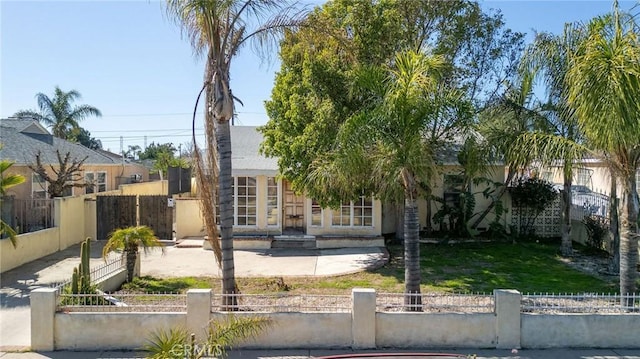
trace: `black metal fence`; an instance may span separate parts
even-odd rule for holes
[[[17,199],[11,196],[0,197],[1,216],[3,221],[8,224],[19,234],[33,232],[54,227],[54,199]]]

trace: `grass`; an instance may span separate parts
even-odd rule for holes
[[[491,292],[495,289],[516,289],[524,293],[537,292],[562,293],[580,293],[584,292],[613,293],[618,291],[617,280],[607,281],[571,268],[559,260],[558,250],[560,245],[556,242],[542,243],[479,243],[458,244],[421,244],[422,291],[459,292]],[[396,245],[388,246],[390,254],[390,262],[379,269],[341,276],[325,277],[249,278],[236,278],[242,293],[272,293],[286,291],[294,293],[319,294],[348,294],[353,287],[375,288],[379,292],[401,293],[404,289],[404,276],[403,247]],[[220,280],[216,278],[200,278],[194,277],[159,279],[148,277],[141,277],[123,287],[127,289],[146,292],[180,292],[190,288],[213,288],[215,293],[220,291]]]

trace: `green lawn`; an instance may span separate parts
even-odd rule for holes
[[[561,293],[604,292],[618,292],[618,280],[606,281],[573,269],[560,261],[558,255],[559,243],[538,243],[528,242],[515,244],[507,243],[429,244],[421,244],[422,291],[474,292],[491,292],[495,289],[516,289],[524,293],[538,292]],[[404,275],[403,250],[401,246],[388,246],[390,254],[390,262],[381,268],[371,271],[333,277],[241,278],[237,279],[241,293],[268,293],[286,290],[296,293],[321,294],[348,294],[353,287],[375,288],[378,292],[402,292]],[[220,286],[219,280],[214,278],[177,278],[162,280],[145,277],[125,286],[130,289],[150,292],[165,291],[182,291],[188,288],[212,288],[219,291]]]

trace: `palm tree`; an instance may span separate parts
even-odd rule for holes
[[[533,94],[534,73],[525,71],[519,74],[513,82],[507,84],[508,88],[503,97],[483,111],[478,127],[479,132],[485,138],[495,157],[502,159],[507,169],[505,184],[496,194],[496,199],[500,200],[506,191],[508,185],[512,183],[519,171],[530,163],[532,158],[527,151],[521,151],[521,147],[516,145],[516,141],[521,135],[547,126],[547,120],[538,111],[539,104]],[[490,212],[494,208],[496,201],[492,201],[472,224],[471,228],[475,229]]]
[[[286,2],[279,0],[167,0],[167,14],[176,20],[190,40],[196,54],[206,54],[205,73],[203,87],[200,93],[205,92],[205,135],[207,139],[207,160],[210,171],[205,174],[199,152],[196,147],[197,172],[203,193],[207,194],[203,209],[209,239],[213,242],[219,266],[222,268],[223,294],[237,294],[234,270],[233,249],[233,194],[232,190],[230,122],[234,115],[234,98],[230,85],[230,71],[232,60],[241,48],[250,40],[255,40],[258,49],[264,50],[270,39],[275,40],[289,27],[299,25],[305,14],[296,10],[297,3]],[[219,200],[220,226],[221,241],[219,248],[217,244],[218,234],[215,217],[216,212],[216,196]],[[223,296],[223,306],[235,304],[235,296]]]
[[[99,117],[103,115],[96,107],[85,105],[73,106],[73,102],[80,99],[81,95],[78,91],[74,90],[66,92],[55,86],[53,99],[42,93],[36,95],[39,111],[25,110],[19,111],[13,115],[17,117],[30,117],[37,120],[46,126],[50,127],[54,136],[69,140],[74,139],[76,134],[80,132],[79,122],[88,117],[93,116]]]
[[[572,24],[566,24],[562,35],[554,35],[546,33],[539,33],[532,44],[526,49],[522,63],[523,71],[541,75],[547,90],[547,100],[540,110],[541,114],[548,120],[548,126],[545,130],[522,134],[516,142],[518,147],[527,149],[528,156],[535,158],[545,165],[561,164],[563,177],[561,235],[561,255],[570,256],[573,252],[571,237],[571,189],[575,162],[586,154],[586,149],[580,145],[583,141],[574,111],[567,103],[568,84],[566,82],[566,75],[570,65],[570,60],[585,33],[577,26]]]
[[[110,236],[102,251],[102,256],[106,259],[110,252],[116,250],[122,250],[122,257],[126,260],[127,274],[127,281],[131,282],[134,277],[135,266],[137,259],[140,246],[147,254],[152,247],[160,247],[164,253],[164,247],[161,241],[155,235],[152,229],[146,226],[138,226],[134,227],[129,227],[115,230]]]
[[[587,36],[580,44],[577,52],[572,58],[567,77],[569,87],[568,102],[575,110],[579,122],[591,146],[605,155],[614,171],[622,189],[622,210],[620,218],[620,291],[622,295],[634,293],[636,289],[636,283],[638,259],[638,200],[636,184],[636,174],[640,160],[640,41],[638,37],[640,27],[633,17],[620,13],[615,1],[613,14],[592,19],[586,27]]]
[[[6,194],[8,189],[19,184],[23,183],[25,181],[25,177],[21,175],[5,175],[5,171],[6,171],[14,164],[11,162],[3,159],[0,163],[0,202]],[[7,235],[9,238],[14,248],[17,246],[16,239],[17,234],[13,228],[7,223],[0,219],[0,235],[2,236]]]
[[[412,51],[397,54],[393,65],[385,68],[373,67],[362,70],[354,87],[354,95],[369,100],[364,102],[372,105],[347,120],[341,127],[335,151],[325,159],[313,164],[314,168],[309,180],[327,186],[315,186],[332,191],[337,187],[343,198],[351,199],[371,190],[380,199],[404,204],[405,306],[409,311],[421,311],[421,283],[418,210],[417,203],[419,182],[429,183],[435,170],[435,159],[427,132],[435,113],[434,97],[436,93],[439,74],[446,65],[440,56],[430,56]]]

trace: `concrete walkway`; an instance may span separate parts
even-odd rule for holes
[[[76,245],[62,251],[39,259],[4,273],[0,274],[0,352],[24,350],[30,348],[30,323],[29,294],[31,290],[41,286],[50,286],[69,279],[73,270],[80,262],[80,245]],[[385,248],[346,248],[344,249],[277,249],[245,251],[241,250],[234,251],[236,277],[264,276],[324,276],[345,274],[364,270],[382,265],[388,260]],[[159,277],[201,276],[221,277],[212,251],[200,248],[178,248],[169,243],[163,252],[156,249],[141,257],[141,274]],[[104,263],[101,255],[104,242],[92,242],[90,266],[93,268]]]
[[[610,349],[559,349],[537,350],[519,350],[516,354],[509,350],[463,349],[421,349],[411,350],[411,353],[446,353],[464,355],[468,358],[483,359],[640,359],[640,351],[636,350]],[[403,353],[408,351],[396,350],[364,351],[355,351],[347,349],[339,350],[236,350],[229,353],[228,359],[307,359],[332,355],[384,353],[388,354],[387,358],[393,358],[392,353]],[[107,351],[101,352],[51,352],[35,353],[31,352],[25,353],[0,353],[0,358],[5,359],[82,359],[115,358],[144,358],[144,353]],[[408,357],[397,356],[398,359],[416,359],[420,356]],[[422,358],[429,358],[427,355]]]

